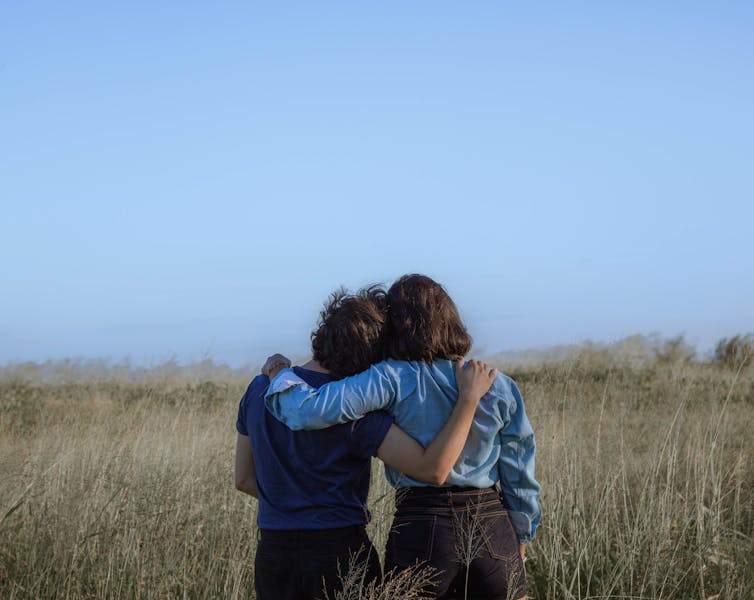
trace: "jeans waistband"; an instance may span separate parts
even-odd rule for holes
[[[459,495],[480,496],[487,494],[499,495],[495,487],[480,488],[461,486],[454,486],[438,487],[426,486],[424,487],[404,487],[397,490],[398,497],[410,497]]]
[[[501,499],[499,491],[494,488],[471,488],[447,487],[445,488],[403,488],[407,491],[398,490],[396,497],[396,515],[400,516],[449,514],[449,512],[466,511],[489,514],[502,514],[506,511]]]
[[[365,525],[352,525],[338,528],[316,529],[300,529],[286,530],[258,529],[257,538],[260,541],[285,542],[297,542],[316,541],[320,539],[329,540],[340,538],[346,538],[352,536],[361,536],[366,535],[366,530]]]

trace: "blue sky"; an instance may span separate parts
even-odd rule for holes
[[[754,5],[748,2],[378,2],[320,2],[4,3],[0,10],[0,251],[0,363],[66,357],[132,358],[137,361],[212,357],[232,364],[255,363],[273,350],[303,355],[322,300],[336,287],[389,281],[406,272],[425,272],[447,286],[478,344],[477,352],[536,347],[589,340],[609,341],[634,333],[684,334],[703,349],[722,336],[754,330]]]

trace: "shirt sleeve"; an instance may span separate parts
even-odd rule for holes
[[[509,387],[506,394],[507,398],[501,402],[501,411],[507,424],[500,433],[501,451],[498,468],[503,501],[508,509],[511,522],[517,535],[519,543],[526,543],[532,539],[540,522],[541,510],[539,502],[540,486],[535,477],[535,442],[534,433],[526,414],[521,394],[514,382],[508,379],[505,387]]]
[[[251,381],[239,403],[236,425],[236,429],[238,433],[245,436],[249,435],[247,424],[248,423],[247,416],[250,410],[250,403],[261,397],[262,391],[269,385],[269,380],[266,375],[260,374]]]
[[[375,411],[368,414],[363,418],[358,421],[353,422],[350,429],[351,439],[351,446],[353,454],[364,459],[376,456],[378,449],[384,440],[389,430],[393,423],[393,417],[384,411]]]
[[[394,402],[399,392],[399,375],[394,368],[386,363],[380,363],[359,374],[326,384],[318,388],[309,385],[291,369],[284,369],[273,379],[265,395],[266,408],[279,420],[293,430],[309,430],[326,428],[333,425],[360,419],[370,412],[390,407]]]
[[[246,424],[246,412],[248,401],[248,390],[244,395],[240,401],[238,409],[236,425],[236,429],[238,433],[245,436],[249,436]]]

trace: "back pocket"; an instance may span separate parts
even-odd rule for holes
[[[423,516],[401,517],[395,517],[388,538],[386,550],[386,572],[395,568],[401,570],[417,564],[429,563],[432,557],[437,517],[428,515]]]
[[[492,557],[496,559],[507,560],[515,559],[519,554],[517,537],[511,523],[507,513],[504,512],[496,514],[479,515],[474,517],[477,521],[477,525],[483,537],[486,549]]]

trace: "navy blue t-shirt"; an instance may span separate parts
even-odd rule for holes
[[[391,416],[381,411],[370,413],[360,420],[315,431],[291,431],[265,409],[264,395],[270,380],[261,374],[252,381],[240,402],[236,427],[240,434],[249,436],[255,462],[257,483],[259,491],[258,526],[265,529],[315,529],[334,528],[368,523],[370,517],[366,504],[369,486],[371,459],[383,441],[393,421]],[[318,387],[333,380],[329,375],[294,366],[295,373],[310,385]]]

